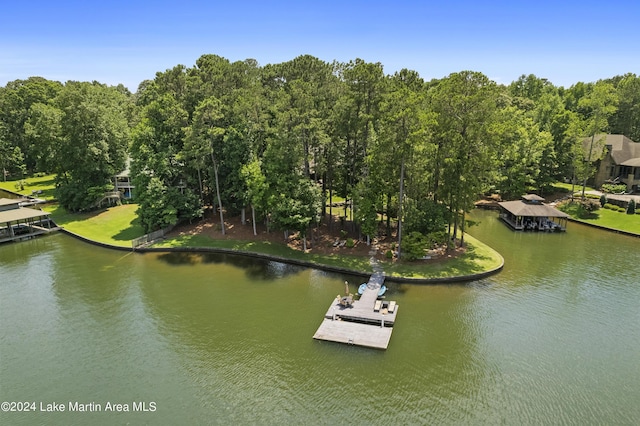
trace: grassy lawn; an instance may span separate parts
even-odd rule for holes
[[[640,234],[640,215],[638,214],[631,215],[624,213],[602,208],[596,211],[593,218],[579,218],[577,211],[578,205],[574,204],[562,209],[574,219],[587,223],[637,234]]]
[[[552,186],[558,190],[560,191],[564,191],[568,193],[570,193],[572,188],[572,184],[570,183],[557,182],[552,185]],[[583,188],[582,184],[576,184],[574,187],[574,194],[578,193],[581,194]],[[596,189],[591,187],[587,186],[586,185],[585,190],[586,191],[593,191]]]
[[[502,255],[480,241],[465,233],[465,242],[467,245],[467,250],[465,254],[448,260],[435,263],[400,263],[390,264],[382,263],[387,275],[408,277],[415,278],[442,278],[475,274],[495,269],[501,265],[503,261]]]
[[[55,174],[39,177],[31,177],[23,180],[24,184],[22,188],[20,185],[20,180],[7,181],[0,182],[0,189],[3,189],[23,195],[32,195],[33,191],[42,191],[42,193],[37,195],[37,197],[47,200],[54,200],[55,178]]]
[[[45,210],[51,212],[52,219],[59,225],[72,232],[92,240],[113,245],[131,247],[131,240],[145,234],[144,229],[138,224],[136,212],[137,204],[128,204],[88,213],[70,213],[55,203],[44,207]]]
[[[204,236],[183,236],[164,241],[153,246],[156,247],[172,248],[181,247],[210,247],[253,252],[310,262],[316,264],[344,268],[365,273],[372,272],[368,256],[330,255],[306,254],[300,251],[294,250],[282,244],[276,244],[265,242],[252,242],[221,240],[217,240]],[[415,263],[400,263],[384,262],[380,263],[387,275],[392,276],[418,278],[444,278],[484,272],[498,267],[503,262],[500,254],[484,244],[470,236],[466,234],[465,238],[469,247],[466,254],[457,258],[431,264],[419,262]]]
[[[166,240],[162,242],[155,244],[154,247],[172,248],[182,247],[205,248],[218,248],[257,253],[325,265],[344,268],[359,271],[369,271],[371,268],[367,257],[343,255],[321,255],[306,253],[292,249],[283,244],[276,244],[268,242],[256,241],[220,240],[213,239],[209,237],[200,235],[193,236],[182,236]]]

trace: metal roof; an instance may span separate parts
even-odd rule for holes
[[[23,199],[16,199],[0,198],[0,206],[5,206],[16,205],[23,201]]]
[[[4,211],[0,211],[0,223],[7,223],[17,221],[21,221],[33,218],[41,217],[50,215],[50,213],[44,211],[21,207],[22,208],[8,210]]]
[[[502,208],[516,216],[541,217],[556,217],[567,218],[569,215],[545,204],[533,204],[524,202],[520,199],[515,201],[507,201],[498,203]]]

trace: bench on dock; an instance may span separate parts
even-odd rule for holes
[[[388,307],[388,311],[389,313],[393,313],[395,309],[396,305],[396,302],[394,301],[390,301]]]

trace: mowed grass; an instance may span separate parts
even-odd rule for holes
[[[418,261],[411,263],[383,263],[386,275],[425,279],[433,279],[466,276],[472,275],[494,270],[503,264],[503,257],[495,250],[478,240],[465,233],[466,252],[459,256],[446,259],[435,262],[423,261]]]
[[[579,218],[577,213],[578,205],[576,204],[567,206],[564,210],[567,214],[571,215],[575,220],[595,225],[637,234],[640,235],[640,214],[633,214],[633,215],[607,209],[601,208],[594,213],[592,218]]]
[[[596,212],[598,214],[598,218],[594,220],[596,224],[610,228],[631,232],[636,234],[640,234],[640,214],[633,214],[633,215],[606,209],[601,209]],[[591,222],[590,218],[585,220],[585,222]]]
[[[44,207],[44,210],[49,211],[53,220],[60,226],[71,232],[92,240],[117,246],[131,247],[131,240],[146,234],[139,223],[135,212],[138,206],[135,204],[130,204],[112,207],[97,211],[86,213],[72,213],[68,212],[57,204],[52,204]]]
[[[6,190],[23,195],[34,195],[39,198],[47,200],[54,200],[55,180],[55,174],[38,177],[24,178],[23,183],[21,187],[21,180],[15,180],[3,182],[0,182],[0,189]],[[38,194],[34,194],[34,191],[42,191]]]
[[[578,184],[572,185],[571,183],[557,182],[552,185],[555,189],[562,190],[569,193],[570,193],[573,187],[574,193],[581,193],[583,189],[583,188],[582,184]],[[594,191],[595,189],[591,187],[587,186],[584,187],[585,191]]]
[[[419,279],[434,279],[464,276],[481,273],[493,270],[502,265],[503,259],[499,253],[467,234],[465,238],[467,245],[467,252],[460,256],[436,262],[400,262],[382,261],[380,264],[388,276],[405,277]],[[342,268],[367,274],[372,271],[368,256],[352,256],[344,254],[336,255],[324,255],[305,253],[290,248],[283,244],[260,242],[217,240],[206,236],[196,235],[194,236],[182,236],[163,241],[154,245],[154,247],[171,248],[185,247],[198,248],[216,248],[257,253],[308,262],[312,264]]]
[[[207,236],[197,235],[191,236],[181,236],[173,238],[154,244],[154,247],[169,248],[181,248],[185,247],[196,248],[216,248],[241,252],[256,253],[320,265],[324,265],[357,271],[366,272],[371,269],[367,257],[347,255],[323,255],[307,253],[297,250],[292,249],[284,244],[258,241],[220,240],[214,239]]]

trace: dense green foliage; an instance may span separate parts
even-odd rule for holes
[[[585,151],[584,139],[605,132],[623,134],[640,141],[639,77],[631,73],[595,83],[577,83],[566,90],[534,75],[523,76],[508,86],[500,86],[479,72],[464,71],[425,83],[415,71],[405,70],[386,76],[382,65],[357,59],[346,63],[327,63],[306,54],[284,63],[260,66],[253,60],[232,62],[215,55],[203,55],[191,68],[179,65],[141,83],[135,95],[119,87],[108,87],[95,83],[58,83],[39,78],[12,82],[0,90],[0,165],[14,179],[35,171],[56,172],[59,201],[70,210],[89,209],[109,187],[109,178],[122,169],[129,154],[141,225],[148,231],[200,216],[209,208],[218,216],[224,233],[224,213],[235,214],[250,207],[252,222],[265,221],[270,229],[300,231],[302,237],[326,214],[354,220],[350,225],[363,236],[396,235],[400,243],[403,233],[411,235],[408,246],[426,244],[435,234],[451,240],[466,225],[465,214],[481,194],[497,190],[504,198],[519,197],[523,192],[549,190],[553,182],[566,179],[582,182],[593,174],[593,154]],[[331,206],[334,196],[346,200],[339,210]]]
[[[129,137],[128,105],[131,95],[121,87],[109,87],[96,83],[68,82],[65,86],[39,78],[32,78],[26,81],[12,82],[0,92],[0,104],[2,108],[2,128],[7,130],[0,138],[0,149],[7,146],[7,141],[16,141],[7,149],[14,154],[4,157],[8,173],[18,169],[22,173],[28,171],[49,171],[56,173],[56,196],[62,205],[69,211],[90,210],[111,187],[111,178],[123,169],[128,149]]]

